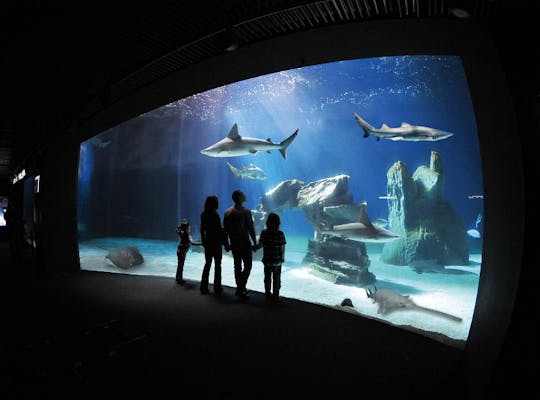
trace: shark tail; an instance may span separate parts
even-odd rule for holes
[[[373,132],[375,128],[368,123],[360,117],[357,113],[353,112],[353,115],[355,119],[359,125],[362,129],[364,133],[363,137],[365,138],[369,137],[372,132],[373,134]],[[377,139],[379,139],[378,136]]]
[[[423,311],[449,319],[458,322],[462,322],[462,318],[437,310],[416,305],[415,304],[415,308],[419,310]]]
[[[234,176],[235,179],[239,178],[238,177],[238,172],[237,168],[236,168],[231,164],[227,161],[226,162]]]
[[[280,150],[279,150],[282,155],[285,160],[286,158],[286,150],[287,148],[292,142],[296,137],[298,133],[298,129],[296,129],[294,133],[289,137],[280,143]]]

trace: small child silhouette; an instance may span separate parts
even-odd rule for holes
[[[263,246],[263,256],[262,261],[264,265],[264,280],[266,299],[275,301],[279,301],[279,293],[281,285],[281,271],[284,258],[286,239],[284,233],[279,229],[281,222],[279,216],[274,213],[270,213],[267,218],[266,225],[266,229],[262,230],[258,244],[253,247],[254,252]]]
[[[202,245],[202,242],[197,242],[192,239],[191,232],[191,228],[189,222],[184,218],[176,228],[176,232],[180,239],[177,249],[177,254],[178,262],[176,276],[176,282],[181,285],[185,283],[185,281],[183,278],[183,273],[184,265],[187,253],[191,246],[192,245]]]

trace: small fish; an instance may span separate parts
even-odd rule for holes
[[[479,226],[482,221],[482,213],[479,213],[477,216],[475,223],[475,227],[468,230],[467,229],[467,234],[472,237],[477,239],[481,237],[480,231],[479,230]]]
[[[467,229],[467,234],[472,237],[477,239],[481,236],[478,230],[476,229],[469,229],[468,231]]]

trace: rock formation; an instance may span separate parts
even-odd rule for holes
[[[444,198],[445,179],[441,160],[436,152],[432,150],[429,168],[421,165],[411,176],[405,164],[398,160],[389,170],[387,174],[387,183],[389,218],[389,222],[393,232],[399,234],[401,238],[384,245],[381,259],[386,263],[400,265],[407,265],[424,260],[434,260],[441,265],[453,264],[468,265],[469,253],[466,240],[466,229],[463,222]]]
[[[353,221],[359,216],[360,206],[352,203],[352,196],[349,192],[349,175],[339,175],[334,177],[319,180],[305,184],[297,180],[284,181],[261,197],[260,203],[252,213],[254,217],[256,230],[260,231],[264,226],[267,214],[271,212],[281,211],[286,207],[300,211],[310,218],[330,226]],[[368,271],[370,262],[364,243],[335,237],[328,237],[324,236],[310,240],[304,262],[312,267],[317,275],[336,283],[358,285],[367,285],[375,281],[374,275]]]

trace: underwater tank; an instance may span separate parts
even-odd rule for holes
[[[474,111],[462,62],[458,56],[416,56],[367,58],[329,63],[286,70],[233,83],[183,98],[119,124],[81,143],[78,186],[78,219],[80,263],[82,269],[143,275],[176,276],[176,227],[183,217],[191,222],[193,239],[198,240],[200,217],[206,196],[217,195],[220,215],[232,204],[231,193],[240,188],[247,196],[246,206],[252,210],[257,235],[262,231],[267,214],[278,212],[287,241],[283,268],[281,295],[373,318],[461,347],[466,343],[473,316],[482,264],[483,189],[481,160]],[[132,246],[140,252],[145,261],[123,269],[105,257],[113,250]],[[199,247],[193,245],[186,259],[184,278],[200,281],[205,256]],[[254,254],[253,268],[247,285],[248,289],[264,292],[263,268],[259,252]],[[223,285],[235,287],[232,256],[224,251],[223,266]]]

